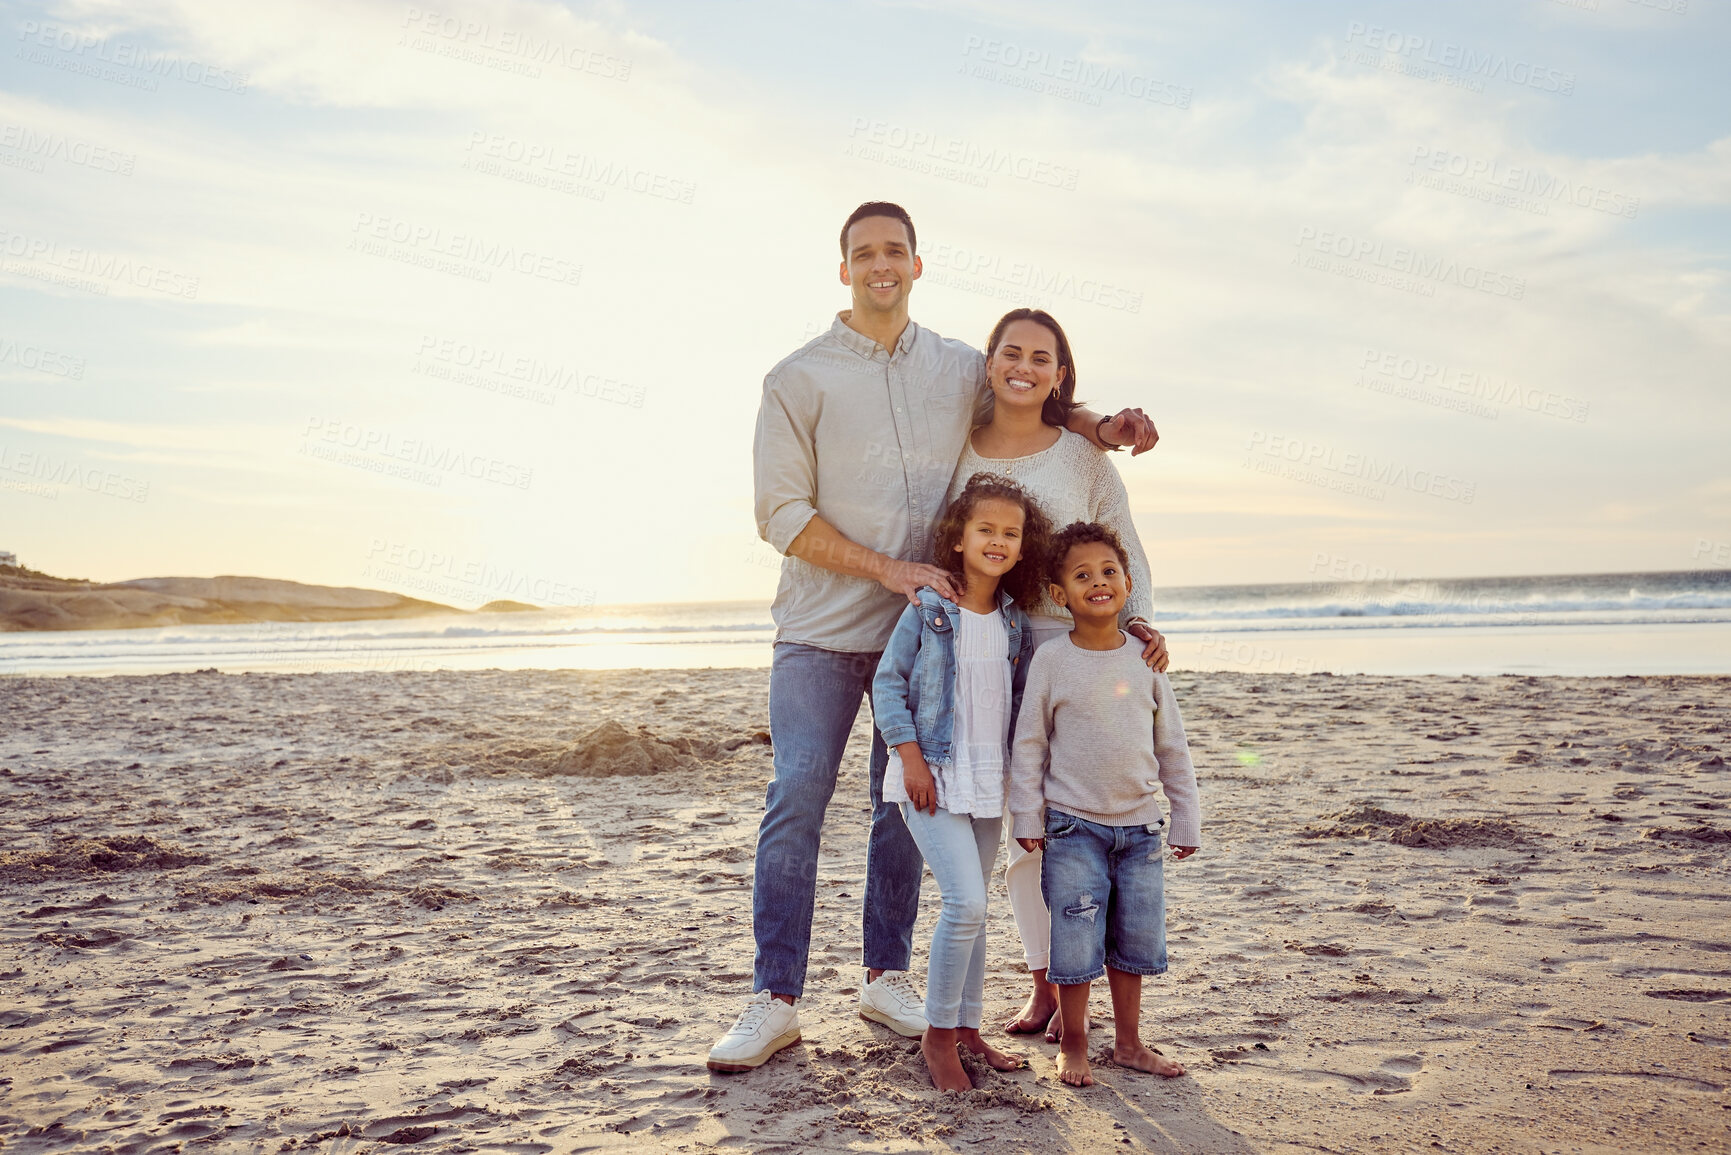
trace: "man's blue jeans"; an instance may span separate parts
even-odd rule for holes
[[[844,751],[862,700],[868,696],[880,654],[843,653],[792,643],[775,645],[770,680],[770,721],[775,775],[769,786],[758,838],[754,874],[755,990],[802,997],[809,953],[821,830]],[[864,966],[869,969],[906,970],[910,961],[913,929],[917,917],[923,861],[896,805],[881,799],[888,750],[874,727],[870,755],[870,791],[873,813],[868,849],[863,918]]]

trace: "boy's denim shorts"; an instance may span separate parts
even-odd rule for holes
[[[1106,966],[1136,975],[1158,975],[1167,971],[1161,823],[1121,827],[1102,825],[1048,808],[1046,816],[1041,885],[1051,918],[1051,944],[1047,980],[1058,985],[1088,983],[1103,976]]]

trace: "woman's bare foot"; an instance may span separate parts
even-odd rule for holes
[[[1093,1085],[1085,1044],[1075,1049],[1061,1048],[1057,1059],[1058,1073],[1061,1081],[1068,1085],[1079,1087]]]
[[[1047,1043],[1061,1043],[1063,1036],[1063,1025],[1061,1013],[1054,1013],[1048,1023],[1044,1038]],[[1094,1029],[1100,1025],[1090,1017],[1089,1028]]]
[[[933,1086],[940,1091],[966,1091],[972,1089],[972,1083],[962,1065],[957,1049],[957,1032],[955,1028],[941,1029],[928,1026],[922,1037],[921,1049]]]
[[[1016,1017],[1005,1024],[1005,1032],[1013,1034],[1035,1034],[1046,1028],[1058,1010],[1056,988],[1043,981],[1043,971],[1035,975],[1032,990],[1025,1005]]]
[[[981,1036],[978,1029],[957,1028],[958,1043],[970,1053],[982,1058],[987,1064],[1000,1071],[1009,1071],[1021,1069],[1027,1064],[1024,1056],[999,1051],[987,1044]]]
[[[1112,1058],[1115,1064],[1171,1078],[1186,1074],[1186,1070],[1180,1063],[1164,1057],[1162,1053],[1139,1042],[1133,1044],[1115,1043]]]

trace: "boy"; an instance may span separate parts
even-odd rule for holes
[[[1171,803],[1171,842],[1175,859],[1192,855],[1201,843],[1198,791],[1178,707],[1165,673],[1151,673],[1116,623],[1130,587],[1126,554],[1113,532],[1098,523],[1077,523],[1062,530],[1052,541],[1048,574],[1053,599],[1073,614],[1073,632],[1038,649],[1030,665],[1012,750],[1010,803],[1014,835],[1025,850],[1044,849],[1042,887],[1052,918],[1048,980],[1058,986],[1063,1032],[1058,1063],[1060,1079],[1073,1086],[1091,1085],[1087,1041],[1087,1001],[1093,979],[1108,976],[1115,1023],[1114,1063],[1169,1077],[1184,1075],[1185,1067],[1144,1045],[1138,1035],[1142,977],[1166,972],[1160,789]]]

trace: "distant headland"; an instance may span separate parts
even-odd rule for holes
[[[272,621],[343,621],[537,610],[541,607],[508,600],[491,602],[472,611],[373,589],[333,587],[246,576],[192,577],[159,577],[104,583],[57,577],[23,567],[0,554],[0,632],[137,628],[197,624],[229,624]]]

